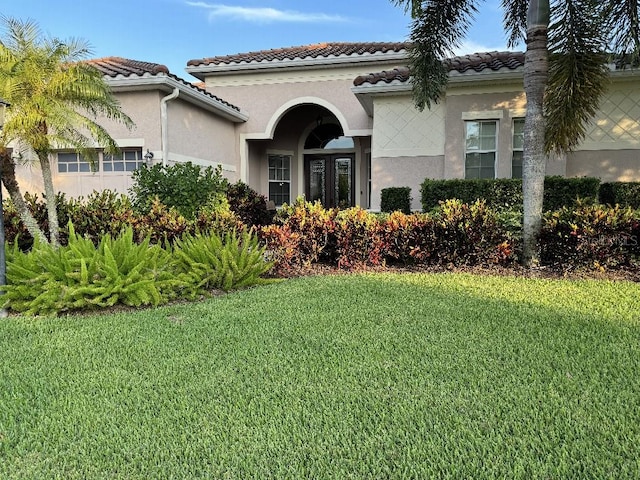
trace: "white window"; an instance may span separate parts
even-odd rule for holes
[[[276,206],[280,206],[285,203],[290,203],[291,160],[291,155],[269,154],[268,157],[269,179],[269,200],[274,202]]]
[[[495,178],[495,169],[497,153],[496,149],[497,141],[497,121],[468,121],[465,123],[466,129],[465,168],[465,179]]]
[[[81,154],[73,152],[61,152],[57,154],[58,173],[62,173],[95,172],[99,171],[99,162],[97,158],[93,164],[91,164],[85,160]]]
[[[524,125],[524,119],[515,119],[513,123],[513,136],[512,159],[512,178],[522,178],[523,156]]]
[[[103,168],[104,172],[132,172],[136,170],[144,164],[145,160],[142,155],[142,149],[123,149],[117,154],[113,155],[109,154],[105,154],[103,158]]]

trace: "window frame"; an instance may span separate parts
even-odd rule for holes
[[[285,203],[291,203],[291,182],[292,172],[293,154],[289,152],[267,152],[267,158],[268,200],[273,201],[276,207],[280,207]],[[281,161],[286,159],[288,162],[288,167],[275,167],[275,173],[274,178],[271,178],[272,169],[271,164],[272,158],[279,158]],[[284,192],[272,193],[271,185],[277,183],[280,188],[286,186],[286,196]],[[288,172],[288,178],[278,178],[278,171],[284,172],[282,176],[287,176],[285,172]],[[285,195],[287,198],[285,201]]]
[[[57,174],[66,175],[71,174],[78,175],[76,174],[92,175],[100,172],[100,156],[98,155],[93,165],[85,159],[81,153],[72,151],[58,151],[56,154],[56,166]],[[71,156],[75,156],[76,160],[75,162],[66,161],[60,162],[60,155]],[[69,170],[69,165],[73,165],[77,166],[77,171]],[[81,165],[88,165],[88,170],[81,170]],[[61,168],[64,164],[66,170],[62,172]]]
[[[147,163],[142,153],[142,147],[128,147],[126,148],[121,148],[119,154],[108,154],[103,151],[99,153],[100,160],[102,163],[102,172],[109,175],[133,174],[134,171]],[[123,170],[117,170],[113,169],[115,162],[123,162]],[[133,163],[134,161],[136,165],[133,170],[127,170],[127,163]],[[137,158],[135,160],[127,159],[126,156],[131,153],[135,153]],[[106,165],[110,165],[112,169],[108,170]],[[119,158],[113,159],[113,157],[121,157]]]
[[[523,154],[524,150],[523,146],[524,142],[524,118],[514,118],[512,122],[512,142],[511,147],[511,178],[522,178],[523,158]],[[516,122],[522,123],[522,145],[520,148],[516,148]],[[516,177],[514,175],[514,165],[515,153],[521,153],[520,162],[520,176]]]
[[[498,154],[499,125],[500,123],[498,119],[470,119],[464,121],[464,179],[483,179],[482,174],[483,165],[481,155],[491,153],[493,153],[493,173],[492,177],[485,177],[495,179],[497,174]],[[481,148],[481,138],[487,138],[482,135],[482,124],[493,124],[495,127],[495,133],[493,137],[493,149]],[[469,134],[469,126],[472,124],[478,124],[478,148],[471,150],[468,148]],[[480,165],[477,167],[468,167],[468,158],[470,154],[476,154],[480,155]],[[479,177],[468,177],[468,171],[477,169],[479,173]]]

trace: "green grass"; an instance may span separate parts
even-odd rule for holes
[[[11,318],[0,322],[0,479],[307,478],[640,478],[640,285],[625,282],[528,280],[453,274],[425,275],[374,274],[298,279],[214,298],[202,303],[179,305],[128,313],[48,319]]]

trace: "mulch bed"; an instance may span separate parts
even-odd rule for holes
[[[341,269],[334,266],[322,264],[314,264],[307,267],[301,267],[295,271],[289,272],[286,278],[290,278],[319,275],[343,275],[366,272],[418,273],[468,273],[478,275],[504,276],[524,278],[561,279],[576,280],[583,279],[640,282],[640,270],[588,270],[566,269],[561,266],[527,268],[517,265],[507,267],[498,265],[472,266],[457,266],[453,265],[437,266],[366,266],[350,269]]]

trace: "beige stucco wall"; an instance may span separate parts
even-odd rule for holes
[[[586,150],[574,152],[568,155],[567,162],[566,175],[570,177],[576,177],[591,176],[600,178],[602,182],[615,181],[640,181],[640,150],[605,150],[595,151]]]
[[[274,121],[285,114],[286,110],[302,102],[315,103],[324,106],[337,115],[347,135],[355,135],[372,127],[371,119],[366,113],[351,90],[356,76],[395,67],[393,63],[382,62],[375,65],[348,66],[337,68],[326,68],[292,71],[285,70],[249,72],[230,75],[210,76],[205,79],[206,89],[237,106],[250,115],[249,120],[239,128],[240,133],[253,134],[271,133],[269,126],[274,126]]]
[[[577,150],[623,150],[640,149],[640,82],[638,78],[621,78],[615,77],[601,101],[598,112],[587,128],[586,137]]]
[[[206,166],[223,165],[223,175],[233,182],[239,179],[239,160],[237,136],[235,124],[211,112],[200,109],[178,98],[168,103],[167,107],[168,125],[168,162],[173,163],[190,161],[195,164]]]
[[[96,121],[107,130],[121,147],[141,147],[144,153],[147,148],[153,151],[160,151],[161,146],[160,131],[160,91],[147,91],[145,92],[120,92],[115,94],[123,110],[133,121],[136,125],[129,130],[125,125],[106,118],[100,118]],[[122,172],[70,173],[66,174],[57,172],[57,165],[56,156],[52,155],[51,159],[54,187],[59,191],[63,192],[69,197],[87,196],[95,190],[111,189],[125,194],[131,185],[131,173]],[[23,192],[39,193],[43,192],[40,168],[36,160],[32,159],[29,164],[18,167],[16,173]]]
[[[236,181],[239,177],[237,142],[235,128],[233,123],[183,100],[179,98],[168,103],[167,107],[168,127],[168,164],[190,161],[203,166],[223,164],[223,174],[231,181]],[[121,108],[133,121],[135,126],[129,130],[125,125],[106,118],[98,119],[98,123],[105,128],[121,147],[132,147],[141,148],[143,153],[148,149],[153,153],[155,163],[162,161],[161,117],[160,102],[166,93],[155,90],[138,92],[116,92]],[[105,172],[101,169],[94,173],[58,173],[56,156],[52,154],[52,166],[54,187],[69,197],[87,196],[94,191],[108,189],[123,193],[127,193],[132,184],[131,172]],[[16,172],[23,190],[34,193],[43,191],[40,168],[35,161],[28,165],[19,167]]]
[[[626,72],[627,76],[621,78],[616,76],[602,99],[598,113],[590,123],[585,139],[574,153],[568,154],[566,172],[567,176],[595,176],[604,181],[640,181],[640,81],[630,72]]]
[[[446,107],[444,103],[434,104],[431,109],[426,109],[421,112],[416,109],[411,95],[409,93],[399,96],[374,98],[373,104],[374,117],[373,128],[372,151],[373,158],[390,157],[435,156],[444,155],[445,143],[445,123]]]
[[[411,208],[417,211],[421,210],[420,187],[425,178],[442,179],[444,170],[444,155],[430,157],[423,157],[413,156],[409,157],[377,158],[372,158],[372,187],[371,210],[380,211],[382,189],[390,187],[410,187],[412,199]]]
[[[447,139],[445,151],[444,179],[465,178],[465,120],[496,120],[498,124],[498,131],[496,163],[496,178],[511,178],[511,158],[513,131],[513,120],[524,116],[525,98],[521,84],[487,86],[466,85],[459,87],[454,86],[447,91],[446,98],[447,110],[445,120]]]

